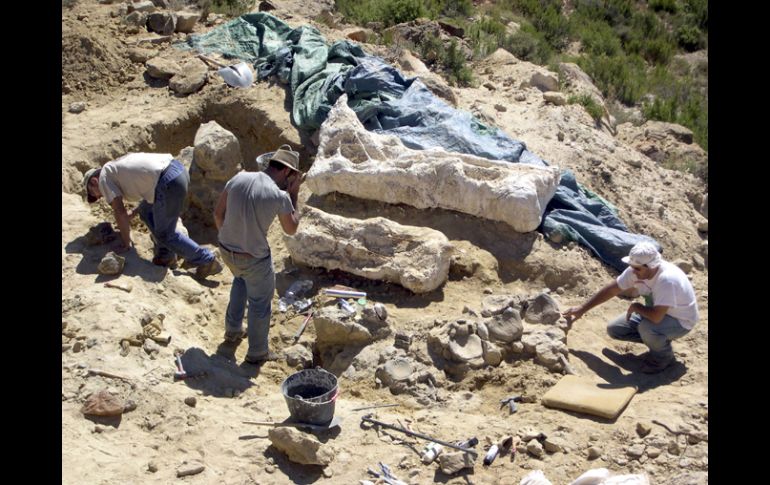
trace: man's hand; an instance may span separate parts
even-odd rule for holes
[[[581,307],[572,307],[561,314],[567,320],[568,324],[572,324],[575,321],[582,317],[585,312]]]
[[[633,313],[639,313],[639,309],[638,308],[642,306],[637,302],[634,302],[628,307],[626,316],[626,320],[629,321]]]
[[[289,180],[287,191],[291,194],[296,196],[301,185],[304,180],[304,174],[295,173]]]

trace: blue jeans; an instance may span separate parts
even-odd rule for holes
[[[271,309],[272,300],[275,289],[275,277],[272,259],[270,255],[262,259],[240,253],[234,253],[220,244],[222,259],[229,268],[234,276],[225,318],[226,332],[237,332],[242,330],[242,322],[248,300],[247,330],[249,346],[246,357],[252,359],[268,356],[268,335],[270,327]]]
[[[656,324],[634,312],[630,319],[626,320],[626,313],[624,313],[608,324],[607,329],[608,334],[615,339],[634,342],[643,343],[650,348],[650,358],[657,362],[667,362],[675,357],[670,342],[685,335],[690,331],[681,325],[677,319],[666,314],[660,323]]]
[[[182,211],[189,184],[189,175],[183,165],[178,160],[173,160],[162,174],[156,186],[153,205],[144,200],[139,204],[138,211],[139,217],[147,226],[154,237],[159,250],[158,256],[162,258],[169,258],[172,253],[176,253],[190,263],[195,266],[207,263],[214,259],[214,254],[210,251],[201,247],[194,241],[176,230],[177,222]]]

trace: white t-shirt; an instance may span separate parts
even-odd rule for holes
[[[154,203],[154,192],[161,173],[170,163],[173,159],[172,154],[138,153],[131,153],[105,164],[102,168],[99,178],[99,189],[109,205],[115,197],[120,196],[127,202],[136,202],[145,200],[150,204]]]
[[[651,280],[644,280],[637,278],[630,266],[617,278],[617,284],[623,291],[633,287],[637,289],[640,295],[651,295],[654,306],[669,306],[667,314],[675,318],[687,329],[692,329],[697,322],[699,318],[695,294],[691,283],[683,271],[675,265],[663,260],[656,274]]]

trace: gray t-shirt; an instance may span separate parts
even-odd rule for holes
[[[234,176],[225,186],[227,193],[227,203],[224,221],[218,235],[219,240],[226,248],[236,252],[248,253],[259,259],[266,257],[271,253],[267,240],[267,231],[277,214],[290,214],[294,209],[289,194],[279,188],[273,180],[263,172],[248,172],[242,171]]]
[[[155,189],[161,173],[170,163],[173,159],[172,154],[140,153],[131,153],[107,163],[102,168],[99,179],[99,189],[108,204],[120,195],[125,201],[134,202],[145,200],[150,204],[154,203]]]

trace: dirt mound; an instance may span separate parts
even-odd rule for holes
[[[66,94],[74,92],[90,92],[105,93],[109,90],[133,79],[133,75],[128,72],[131,66],[131,62],[124,54],[124,46],[112,35],[108,35],[98,30],[93,29],[81,21],[75,20],[62,23],[62,93]]]

